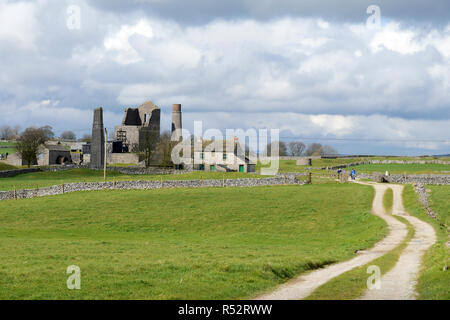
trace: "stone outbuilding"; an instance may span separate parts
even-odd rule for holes
[[[65,146],[60,144],[52,145],[46,144],[41,147],[40,148],[38,156],[38,166],[57,165],[61,165],[65,164],[72,163],[72,159],[70,150]]]
[[[65,164],[72,163],[71,153],[68,147],[60,144],[45,144],[39,147],[37,158],[37,162],[32,163],[31,165],[47,166],[52,165],[61,165]],[[22,158],[19,153],[14,153],[8,157],[7,163],[15,166],[19,166],[28,165],[27,161]]]

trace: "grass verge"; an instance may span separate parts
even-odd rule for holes
[[[416,193],[411,185],[406,185],[403,194],[404,205],[407,211],[418,218],[431,224],[435,229],[437,237],[437,241],[425,254],[423,260],[423,266],[418,281],[417,288],[419,295],[419,299],[432,300],[450,300],[450,275],[448,270],[443,270],[450,265],[450,252],[449,248],[446,244],[449,238],[449,234],[446,226],[444,222],[448,221],[450,198],[450,186],[428,186],[431,190],[432,207],[438,215],[438,220],[433,219],[428,216],[418,198]]]
[[[387,213],[392,214],[393,204],[393,192],[392,188],[387,188],[384,194],[383,199],[383,205]]]

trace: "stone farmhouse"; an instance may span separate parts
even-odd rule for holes
[[[194,169],[198,170],[222,172],[256,172],[256,163],[252,162],[245,154],[240,145],[237,141],[225,141],[223,142],[216,142],[215,145],[223,143],[223,146],[222,150],[209,150],[212,148],[202,148],[202,151],[194,151]],[[227,145],[233,147],[227,149]]]

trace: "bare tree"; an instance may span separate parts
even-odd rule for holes
[[[60,139],[68,141],[74,141],[76,140],[76,136],[74,132],[69,130],[70,131],[65,131],[61,134]]]
[[[172,156],[171,158],[172,151],[177,142],[178,141],[172,141],[171,138],[171,133],[167,131],[162,133],[158,142],[157,149],[158,154],[160,155],[160,159],[161,159],[160,165],[166,167],[171,167],[174,165],[172,161]]]
[[[266,148],[266,153],[268,157],[272,156],[272,147],[274,144],[278,144],[279,148],[279,152],[278,156],[286,156],[287,154],[287,147],[285,143],[281,141],[275,141],[273,142],[268,144]]]
[[[321,155],[324,156],[336,156],[338,155],[338,151],[334,148],[330,146],[326,145],[321,147]]]
[[[43,133],[47,140],[53,139],[55,135],[51,126],[47,125],[40,128],[40,129]]]
[[[18,153],[21,157],[21,158],[27,162],[28,168],[32,164],[37,162],[37,156],[38,150],[40,145],[44,144],[48,139],[48,133],[45,128],[36,128],[30,127],[25,130],[21,135],[18,140],[16,144],[16,148]]]
[[[156,149],[159,139],[159,135],[156,131],[150,130],[144,134],[142,140],[139,145],[139,150],[141,154],[142,154],[144,158],[145,166],[148,167],[151,165],[151,162],[156,151]]]
[[[293,141],[291,142],[290,142],[288,146],[289,146],[290,154],[293,156],[301,156],[306,147],[306,146],[303,142],[297,141]]]
[[[319,156],[321,155],[322,145],[318,143],[313,143],[309,145],[308,146],[306,150],[305,153],[306,156]]]
[[[318,143],[313,143],[308,146],[308,147],[305,152],[306,157],[307,156],[334,156],[338,155],[338,151],[334,148],[330,146],[326,145],[324,146]]]
[[[20,130],[20,128],[19,126],[11,127],[9,125],[5,125],[1,127],[0,128],[0,140],[12,140],[17,138]]]
[[[11,130],[10,126],[6,125],[5,125],[1,127],[0,128],[0,140],[9,140],[9,138],[11,135]]]

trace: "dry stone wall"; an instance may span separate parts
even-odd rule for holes
[[[14,177],[15,176],[21,174],[27,173],[38,172],[42,170],[39,168],[29,168],[27,169],[22,169],[8,170],[0,171],[0,178]]]
[[[22,190],[6,191],[0,192],[0,200],[19,199],[48,196],[80,191],[90,191],[110,189],[111,190],[130,190],[137,189],[146,190],[168,188],[193,188],[216,187],[248,187],[278,185],[299,185],[306,184],[306,181],[299,180],[294,176],[279,176],[268,178],[221,179],[199,180],[171,180],[149,181],[131,181],[101,182],[71,183],[43,188]]]
[[[434,175],[430,174],[414,175],[392,174],[387,177],[381,174],[374,174],[358,173],[357,177],[361,178],[370,179],[376,182],[384,182],[402,184],[422,184],[427,185],[425,184],[438,185],[450,185],[450,175]]]

